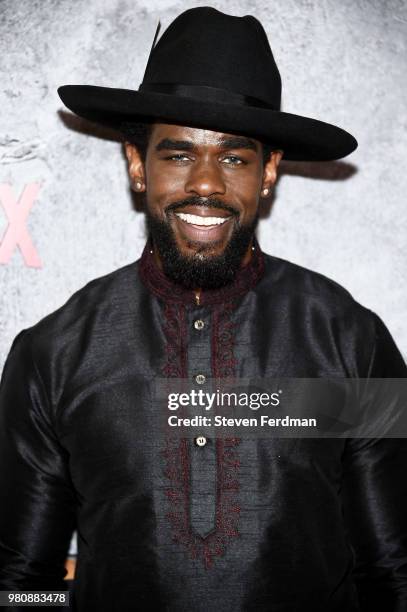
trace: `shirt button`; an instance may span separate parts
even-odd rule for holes
[[[201,374],[197,374],[199,375],[196,375],[195,379],[198,384],[204,384],[206,380],[206,379],[205,375]]]
[[[204,328],[205,324],[203,320],[202,320],[199,319],[194,322],[194,326],[196,330],[202,330]]]
[[[200,447],[201,447],[205,446],[207,442],[207,438],[205,436],[201,435],[195,438],[195,444]]]

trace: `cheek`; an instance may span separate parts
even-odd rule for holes
[[[146,182],[148,190],[158,196],[170,198],[172,194],[184,191],[184,186],[186,181],[185,172],[171,170],[171,173],[163,166],[156,164],[146,165]]]
[[[155,168],[150,172],[147,171],[146,190],[147,203],[150,209],[164,217],[164,209],[171,203],[180,199],[184,196],[184,191],[182,187],[183,183],[179,179],[173,172],[170,177],[165,171],[160,171]]]
[[[263,178],[263,172],[261,167],[253,164],[244,169],[237,170],[236,172],[232,172],[224,173],[224,178],[227,185],[228,189],[245,194],[258,194],[260,191]]]
[[[228,181],[227,188],[227,193],[226,195],[229,200],[239,202],[241,205],[244,212],[244,216],[252,216],[258,206],[261,187],[261,181],[262,177],[258,177],[255,173],[251,173],[244,176],[236,176],[234,180]]]

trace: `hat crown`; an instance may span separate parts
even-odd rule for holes
[[[134,90],[88,85],[66,85],[59,87],[58,92],[65,105],[81,117],[120,131],[128,139],[128,129],[141,122],[159,121],[234,134],[243,134],[283,150],[285,160],[317,161],[338,159],[347,155],[357,147],[357,142],[353,136],[339,127],[311,118],[280,111],[281,79],[265,32],[259,21],[251,16],[237,17],[228,15],[207,6],[186,10],[174,20],[156,43],[157,31],[142,82],[138,90]]]
[[[281,92],[281,79],[265,32],[259,21],[254,16],[234,17],[209,7],[200,7],[187,10],[177,17],[168,27],[152,50],[146,69],[142,85],[166,84],[210,87],[225,90],[255,99],[275,110],[280,110]]]

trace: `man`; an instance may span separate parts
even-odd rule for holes
[[[281,158],[312,160],[338,159],[356,148],[356,140],[338,127],[280,112],[281,80],[261,24],[253,17],[234,18],[210,8],[195,8],[180,14],[152,49],[142,85],[137,92],[87,86],[63,86],[58,93],[75,113],[123,132],[132,186],[143,198],[150,235],[140,260],[86,285],[60,309],[17,336],[7,361],[1,387],[1,487],[6,499],[0,510],[0,584],[3,589],[62,589],[64,558],[72,531],[77,528],[79,550],[73,602],[77,611],[152,610],[394,611],[407,610],[405,441],[382,438],[251,438],[208,434],[198,428],[193,436],[161,435],[162,418],[152,396],[160,380],[187,381],[196,389],[204,389],[211,379],[324,378],[405,378],[407,369],[385,325],[374,313],[355,302],[343,288],[323,276],[262,252],[254,234],[261,199],[270,196]]]

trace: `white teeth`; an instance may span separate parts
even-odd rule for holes
[[[188,214],[179,212],[180,213],[175,213],[180,219],[189,223],[197,225],[207,226],[214,225],[218,225],[223,223],[231,217],[205,217],[197,215],[192,214]]]

